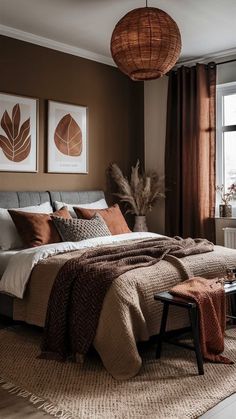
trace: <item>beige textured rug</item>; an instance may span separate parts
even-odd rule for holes
[[[155,344],[142,351],[143,367],[139,375],[128,381],[116,381],[106,372],[96,356],[90,356],[83,365],[42,360],[37,358],[41,334],[31,328],[17,327],[17,328],[0,330],[0,389],[4,389],[17,397],[22,397],[38,409],[64,419],[77,418],[81,419],[146,418],[172,419],[196,418],[222,400],[236,391],[236,365],[205,364],[205,376],[198,376],[193,352],[169,345],[163,347],[163,356],[161,360],[155,360]],[[236,328],[227,331],[225,355],[236,362]]]

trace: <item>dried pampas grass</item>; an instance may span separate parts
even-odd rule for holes
[[[130,181],[125,177],[120,169],[116,163],[111,164],[108,171],[110,175],[117,185],[119,189],[119,193],[114,194],[119,197],[121,201],[126,203],[128,208],[126,212],[128,212],[139,216],[142,215],[146,215],[148,211],[150,211],[155,203],[160,199],[165,197],[164,192],[164,177],[160,178],[155,172],[145,173],[140,174],[139,169],[139,160],[136,164],[131,170],[131,174]]]

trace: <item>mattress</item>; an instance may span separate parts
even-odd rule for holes
[[[10,260],[11,256],[12,256],[19,252],[20,250],[13,249],[15,250],[1,251],[0,252],[0,278],[1,278]]]

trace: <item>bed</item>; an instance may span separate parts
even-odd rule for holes
[[[103,304],[93,345],[99,354],[106,369],[117,379],[128,379],[137,374],[143,364],[136,345],[137,341],[145,341],[158,332],[160,323],[162,306],[152,298],[154,293],[167,290],[175,284],[192,276],[200,276],[211,278],[224,275],[227,268],[232,268],[236,266],[236,250],[215,246],[214,252],[189,256],[179,259],[169,256],[159,262],[153,266],[140,268],[123,274],[115,279],[105,297]],[[131,233],[124,235],[91,239],[85,243],[74,244],[69,242],[55,245],[40,246],[42,248],[21,251],[11,256],[11,261],[4,273],[8,270],[9,289],[11,283],[18,298],[13,298],[0,293],[1,314],[10,315],[16,320],[21,320],[27,323],[43,327],[45,322],[48,301],[53,284],[57,274],[63,265],[71,256],[75,256],[75,251],[80,255],[86,248],[110,245],[115,246],[120,243],[128,244],[131,240],[140,241],[159,236],[153,233]],[[105,196],[101,190],[89,192],[0,192],[0,207],[22,207],[26,205],[39,204],[49,199],[50,202],[59,201],[75,204],[93,202]],[[171,310],[169,318],[168,328],[173,329],[188,326],[188,320],[184,312],[179,308]],[[30,260],[30,274],[28,282],[24,280],[27,271],[25,267]],[[21,267],[17,271],[16,267]]]

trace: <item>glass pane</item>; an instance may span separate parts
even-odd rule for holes
[[[222,123],[226,126],[231,125],[236,125],[236,94],[234,94],[230,95],[224,96],[224,123]]]
[[[236,183],[236,131],[231,131],[233,132],[225,132],[224,135],[224,171],[225,191],[232,183]]]

